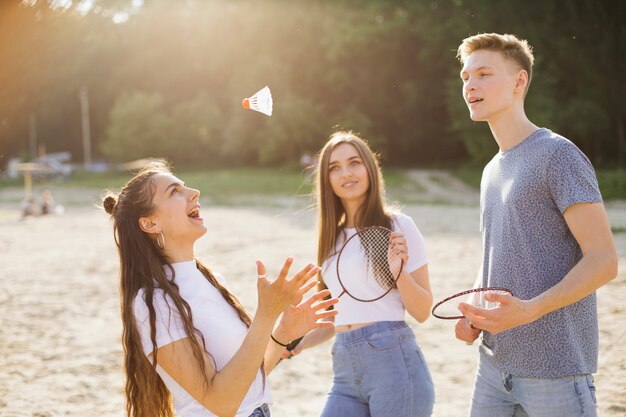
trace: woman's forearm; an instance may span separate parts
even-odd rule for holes
[[[266,374],[269,375],[276,366],[280,360],[285,350],[287,348],[279,344],[270,338],[270,340],[266,348],[264,356],[264,361]],[[276,340],[282,344],[289,344],[291,341],[284,338],[283,334],[281,333],[279,329],[275,329],[273,334]]]
[[[300,351],[316,346],[325,342],[333,338],[335,334],[334,327],[324,328],[316,329],[306,334],[300,343],[297,348],[299,352]]]
[[[306,334],[294,349],[294,352],[300,352],[305,349],[310,348],[330,340],[335,334],[334,327],[325,327],[312,330]],[[270,342],[265,355],[265,364],[267,373],[269,374],[277,364],[282,357],[286,349],[272,341]],[[282,343],[287,343],[282,341],[278,339]]]
[[[419,270],[411,274],[407,273],[403,273],[397,282],[399,292],[404,305],[409,314],[421,323],[428,319],[432,305],[433,298],[429,288],[426,288],[418,282],[428,278],[427,271],[425,278],[421,275],[425,273]]]
[[[167,345],[158,349],[158,363],[175,381],[197,401],[209,410],[220,416],[234,416],[237,412],[259,371],[275,320],[272,315],[257,314],[250,326],[246,336],[238,350],[221,370],[217,371],[214,363],[208,354],[204,352],[205,374],[202,373],[202,368],[197,366],[191,343],[190,336]]]
[[[159,348],[157,358],[159,364],[163,370],[197,401],[209,410],[220,416],[234,416],[237,412],[259,371],[272,329],[276,320],[272,315],[257,314],[250,326],[247,334],[238,350],[221,370],[217,371],[208,353],[204,353],[205,374],[202,373],[202,368],[197,365],[193,351],[190,336]]]
[[[270,339],[270,335],[275,323],[275,319],[257,315],[253,320],[246,336],[241,346],[232,358],[220,371],[215,373],[212,382],[207,405],[219,405],[219,409],[226,415],[234,415],[250,388],[261,366]]]

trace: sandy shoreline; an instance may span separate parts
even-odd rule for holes
[[[104,214],[88,207],[68,207],[65,215],[43,217],[17,221],[17,212],[8,205],[0,205],[0,263],[3,272],[0,278],[0,416],[123,416],[120,330],[117,281],[118,262],[110,223]],[[197,255],[228,279],[229,287],[250,311],[256,303],[254,259],[262,259],[274,273],[286,256],[293,255],[298,265],[315,259],[314,216],[310,211],[279,209],[209,207],[202,212],[210,232],[197,244]],[[478,232],[478,211],[477,207],[431,206],[407,206],[405,212],[413,217],[425,236],[430,260],[431,282],[436,300],[448,293],[471,285],[480,260],[480,238]],[[623,301],[626,297],[626,234],[615,235],[619,251],[620,272],[618,278],[598,291],[600,330],[600,357],[596,382],[600,416],[623,416],[626,412],[626,331]],[[423,326],[409,319],[427,359],[436,387],[435,417],[464,416],[469,403],[477,357],[477,349],[454,340],[452,323],[431,319]],[[274,399],[273,416],[318,416],[331,379],[329,342],[283,364],[269,377]],[[626,227],[626,206],[609,207],[609,215],[614,226]]]

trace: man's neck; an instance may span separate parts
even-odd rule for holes
[[[539,128],[526,117],[522,108],[519,112],[512,111],[493,118],[488,121],[490,129],[501,151],[506,151],[513,148],[523,141]]]

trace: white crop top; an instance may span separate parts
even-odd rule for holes
[[[398,289],[393,289],[387,295],[376,301],[366,303],[355,300],[346,294],[342,295],[335,307],[339,312],[335,319],[335,325],[378,322],[383,321],[404,321],[405,309]],[[408,260],[403,269],[410,274],[428,263],[424,240],[413,220],[407,215],[397,212],[392,218],[392,230],[403,233],[407,241],[408,253]],[[336,254],[325,261],[322,265],[322,274],[323,280],[333,297],[339,296],[343,290],[338,280],[336,269]],[[353,228],[344,229],[346,236],[337,240],[337,253],[341,248],[342,244],[357,231]],[[342,282],[348,287],[351,280],[359,279],[358,275],[344,277],[342,272]]]
[[[236,311],[227,303],[219,292],[204,276],[197,268],[195,261],[172,263],[175,273],[175,281],[179,288],[180,294],[189,304],[193,313],[193,325],[204,335],[207,351],[213,356],[218,371],[222,369],[239,349],[248,331],[247,327],[240,319]],[[156,289],[152,298],[156,316],[156,342],[157,348],[187,337],[181,318],[169,295],[164,299],[162,290]],[[161,367],[157,365],[157,372],[173,396],[176,413],[183,417],[207,417],[216,415],[204,407],[171,378]],[[271,403],[268,385],[263,383],[260,370],[236,413],[236,417],[248,417],[256,408],[265,403]],[[142,288],[134,300],[134,312],[145,355],[152,353],[153,349],[150,333],[149,315]],[[224,278],[216,274],[218,281],[223,284]],[[170,268],[165,268],[167,274],[171,276]]]

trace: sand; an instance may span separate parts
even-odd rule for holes
[[[112,236],[112,228],[107,216],[86,204],[67,206],[65,215],[29,218],[20,222],[14,203],[0,203],[0,413],[0,417],[27,416],[123,416],[124,410],[118,294],[118,260]],[[251,312],[256,306],[254,259],[264,259],[270,273],[276,272],[286,255],[295,256],[297,266],[314,260],[315,246],[314,215],[298,202],[271,207],[212,207],[205,201],[203,212],[209,231],[197,244],[197,256],[227,277],[229,287]],[[435,299],[472,285],[481,254],[477,206],[414,205],[405,207],[405,212],[414,218],[425,237],[430,257],[431,282]],[[624,321],[626,290],[626,233],[615,235],[619,251],[620,272],[618,278],[599,290],[600,358],[596,379],[599,416],[623,416],[626,412],[626,328]],[[432,318],[422,325],[407,317],[425,354],[436,388],[435,417],[465,416],[469,405],[478,354],[476,346],[467,346],[454,338],[453,323]],[[281,364],[269,378],[274,400],[272,415],[311,417],[319,415],[331,382],[330,343],[325,343]],[[613,226],[626,227],[626,203],[607,206]]]

